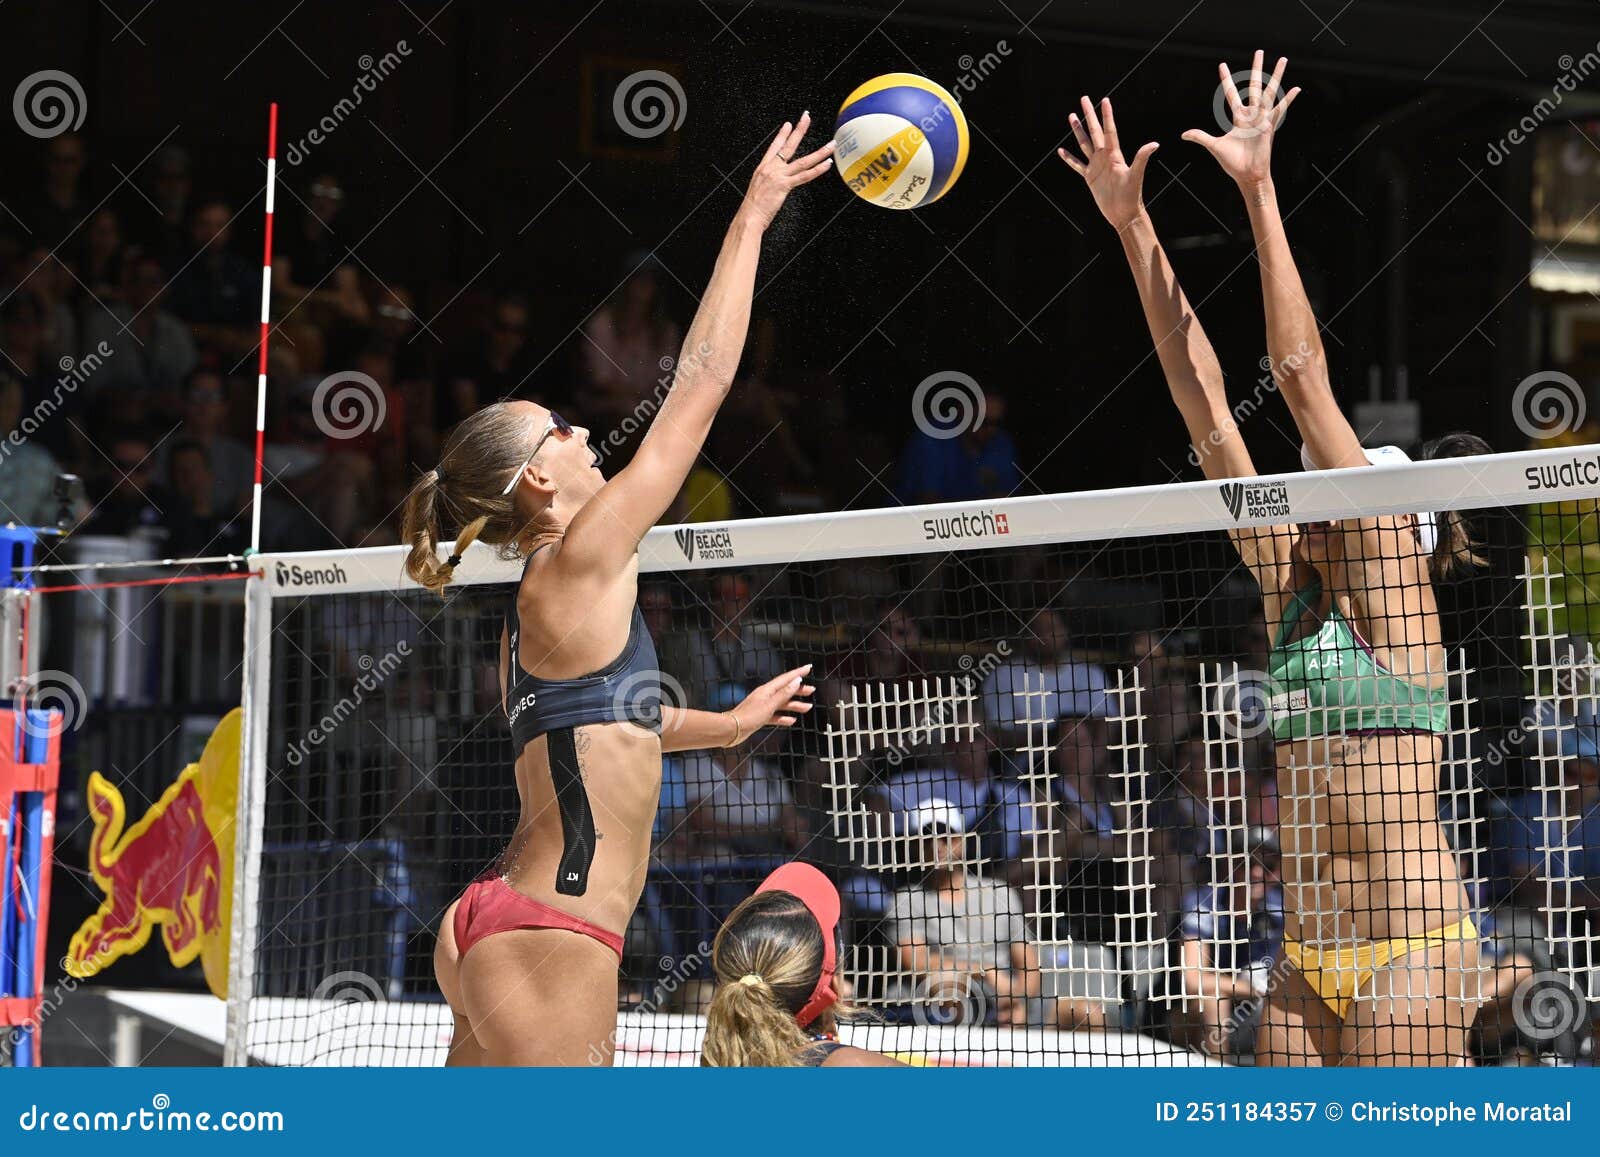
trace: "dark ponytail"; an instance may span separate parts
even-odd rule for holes
[[[1473,537],[1461,510],[1439,511],[1434,515],[1437,540],[1429,562],[1430,573],[1435,582],[1447,580],[1472,569],[1484,566],[1487,560],[1479,553],[1479,544]],[[1453,432],[1432,440],[1421,447],[1422,460],[1433,460],[1484,455],[1494,452],[1488,443],[1478,436],[1463,432]]]

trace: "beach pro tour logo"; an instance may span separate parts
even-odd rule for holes
[[[1255,519],[1268,518],[1277,519],[1290,517],[1291,511],[1286,483],[1279,481],[1264,483],[1224,483],[1219,486],[1219,492],[1231,517],[1237,522],[1245,518]]]
[[[348,582],[347,574],[341,565],[335,564],[325,567],[309,567],[291,563],[278,562],[275,566],[275,577],[278,587],[297,587],[344,583]]]
[[[1574,457],[1569,460],[1551,464],[1527,467],[1524,472],[1528,490],[1534,491],[1600,485],[1600,456],[1590,457]]]
[[[707,560],[732,561],[735,557],[730,531],[726,528],[699,530],[692,528],[682,528],[674,532],[674,537],[687,562],[693,562],[698,558],[703,561]]]
[[[1009,522],[1007,513],[989,510],[925,519],[922,524],[925,541],[976,539],[1009,534]]]

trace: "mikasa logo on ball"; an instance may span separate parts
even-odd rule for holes
[[[956,99],[942,87],[920,76],[893,72],[864,83],[845,99],[835,131],[836,163],[842,179],[854,194],[876,205],[892,209],[910,209],[933,203],[951,189],[964,167],[969,145],[968,125]]]

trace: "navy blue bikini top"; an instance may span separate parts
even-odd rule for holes
[[[845,1046],[841,1043],[827,1038],[814,1038],[812,1043],[808,1044],[799,1054],[800,1065],[804,1067],[823,1067],[832,1054]]]
[[[586,676],[570,679],[543,679],[525,672],[519,659],[520,626],[514,592],[505,616],[509,658],[505,706],[514,741],[519,752],[531,741],[551,731],[602,722],[631,721],[659,732],[661,728],[662,680],[656,650],[637,604],[633,608],[628,638],[620,654],[607,666]]]

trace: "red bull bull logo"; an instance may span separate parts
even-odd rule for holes
[[[106,899],[73,935],[65,962],[69,975],[91,977],[117,959],[143,949],[158,927],[173,965],[184,968],[203,954],[208,984],[216,995],[225,996],[239,749],[239,710],[225,717],[209,739],[200,762],[188,766],[141,819],[125,830],[126,810],[121,792],[96,771],[89,778],[87,799],[94,825],[88,868]]]

